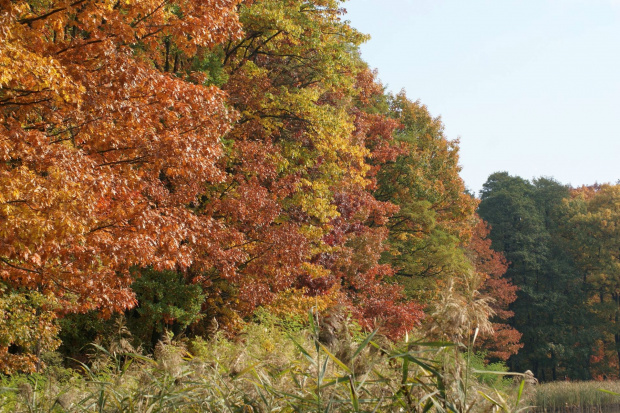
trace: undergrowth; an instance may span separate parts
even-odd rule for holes
[[[502,381],[502,372],[488,372],[480,356],[464,357],[465,351],[456,344],[445,342],[427,342],[409,338],[399,343],[392,343],[375,332],[365,335],[348,320],[340,324],[336,335],[326,341],[322,321],[311,315],[305,328],[302,323],[285,324],[265,312],[232,340],[219,332],[211,340],[174,338],[169,334],[157,345],[153,354],[145,357],[125,341],[120,345],[93,344],[89,362],[80,364],[78,369],[67,369],[54,362],[42,374],[4,376],[0,381],[0,412],[337,412],[424,412],[517,411],[522,408],[523,386]]]

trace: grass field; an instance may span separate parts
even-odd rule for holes
[[[587,382],[559,382],[547,383],[537,386],[536,392],[532,396],[531,404],[534,405],[537,412],[620,412],[620,381],[589,381]]]

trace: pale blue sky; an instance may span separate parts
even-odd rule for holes
[[[394,93],[404,88],[410,98],[426,104],[433,115],[442,117],[448,139],[460,138],[462,175],[468,188],[477,193],[490,174],[499,170],[528,179],[546,175],[575,186],[597,182],[616,182],[620,177],[620,0],[350,0],[343,6],[349,11],[345,17],[359,30],[373,37],[362,49],[362,58],[379,71],[379,77]]]

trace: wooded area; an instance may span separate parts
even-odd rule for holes
[[[344,22],[338,1],[321,1],[99,2],[85,0],[76,2],[3,2],[0,94],[2,137],[0,249],[3,323],[0,344],[4,372],[35,370],[38,355],[61,345],[70,355],[87,342],[70,344],[72,338],[95,339],[104,320],[124,312],[143,343],[152,348],[165,329],[192,335],[204,334],[212,320],[231,334],[261,306],[277,314],[302,315],[309,309],[346,308],[364,329],[379,328],[394,340],[417,326],[448,284],[456,293],[467,288],[506,291],[505,298],[494,305],[502,312],[515,290],[501,279],[501,265],[487,265],[481,257],[500,260],[483,241],[485,234],[475,213],[477,201],[465,192],[458,168],[457,144],[443,137],[441,121],[430,116],[424,105],[408,100],[404,93],[389,96],[360,57],[357,47],[366,38]],[[518,333],[500,336],[515,343]]]
[[[305,323],[310,310],[322,315],[347,314],[360,329],[396,341],[413,332],[426,339],[470,344],[472,335],[481,333],[476,349],[488,361],[506,361],[515,372],[531,369],[540,380],[618,378],[620,346],[619,307],[620,185],[571,188],[544,177],[531,182],[500,172],[489,177],[479,200],[467,191],[459,175],[458,142],[445,138],[442,121],[403,93],[389,94],[360,56],[359,45],[367,38],[345,22],[340,0],[232,0],[188,1],[0,0],[0,320],[0,371],[7,375],[43,370],[43,355],[53,351],[86,362],[85,345],[106,336],[121,318],[135,343],[150,353],[169,331],[178,336],[212,338],[217,330],[233,338],[262,310],[280,319]]]
[[[479,213],[491,226],[492,248],[503,252],[510,265],[505,275],[517,288],[517,299],[510,306],[514,316],[509,324],[522,333],[523,349],[509,360],[512,369],[531,368],[541,380],[619,378],[618,352],[620,348],[618,319],[620,308],[618,299],[619,277],[619,251],[620,185],[596,185],[572,189],[549,178],[539,178],[532,182],[503,173],[497,173],[490,176],[482,191]]]

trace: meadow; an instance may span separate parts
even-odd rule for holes
[[[536,412],[616,412],[620,411],[620,382],[616,381],[588,381],[576,382],[563,381],[546,383],[538,386],[533,398],[529,402],[536,407]]]

